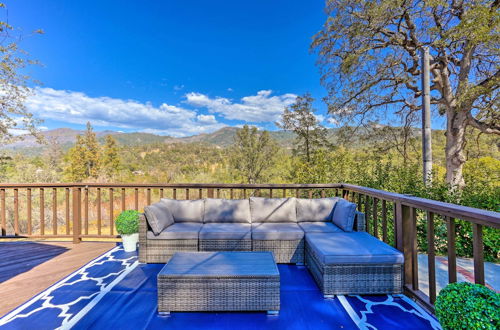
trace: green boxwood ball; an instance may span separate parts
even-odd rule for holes
[[[128,235],[138,233],[139,227],[139,212],[135,210],[127,210],[120,213],[115,222],[117,231],[121,235]]]
[[[450,284],[440,291],[435,303],[435,309],[436,315],[443,329],[500,329],[500,294],[493,291],[482,285],[464,282]]]

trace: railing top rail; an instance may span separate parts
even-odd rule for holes
[[[398,202],[408,206],[428,211],[445,216],[457,218],[484,225],[500,228],[500,213],[492,211],[443,202],[407,195],[389,192],[381,190],[365,187],[348,184],[342,184],[342,187],[348,190],[364,194],[381,199],[383,199],[394,202]]]
[[[87,187],[92,188],[132,188],[203,189],[345,189],[393,202],[398,202],[402,204],[449,217],[457,218],[484,225],[500,228],[500,213],[496,212],[437,201],[365,187],[349,184],[338,183],[320,184],[256,184],[202,183],[156,183],[152,184],[144,183],[0,183],[0,189],[23,188],[83,188]]]
[[[341,183],[323,184],[255,184],[203,183],[0,183],[0,189],[5,188],[47,188],[56,187],[65,188],[78,187],[83,188],[87,187],[106,188],[190,188],[197,189],[195,188],[246,189],[329,189],[342,188]]]

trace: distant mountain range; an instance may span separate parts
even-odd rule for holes
[[[142,133],[136,132],[128,133],[106,130],[108,131],[95,131],[96,135],[99,141],[103,143],[106,135],[112,135],[121,146],[138,146],[162,143],[168,144],[183,143],[203,143],[224,148],[233,144],[236,133],[240,128],[234,127],[224,127],[214,132],[179,138],[168,136],[163,136],[147,133]],[[60,128],[41,132],[46,141],[57,141],[62,148],[66,150],[74,145],[77,136],[85,133],[85,131],[68,128]],[[5,146],[0,146],[0,150],[36,155],[41,153],[47,148],[47,144],[38,144],[35,138],[31,136],[26,136],[25,139]],[[295,146],[295,136],[293,132],[282,131],[269,131],[271,137],[277,141],[282,147],[291,148]],[[350,145],[362,146],[367,142],[362,139],[366,132],[362,127],[350,136]],[[335,142],[334,136],[337,129],[328,129],[330,141]],[[433,130],[433,136],[438,137],[443,137],[443,131],[437,130]],[[420,129],[414,128],[412,134],[417,137],[420,133]]]
[[[205,143],[221,147],[226,147],[230,145],[234,142],[234,137],[239,128],[235,127],[224,127],[214,132],[179,138],[138,132],[127,133],[107,130],[108,131],[95,131],[98,141],[103,142],[106,135],[112,135],[121,146],[137,146],[158,143],[174,144],[175,143]],[[58,128],[51,130],[43,131],[41,134],[47,142],[52,141],[57,141],[63,149],[67,149],[74,145],[77,136],[85,133],[85,131],[68,128]],[[38,153],[48,146],[45,144],[38,144],[35,138],[27,135],[24,139],[8,145],[0,146],[0,149],[15,151],[24,153],[31,152]],[[294,137],[293,133],[284,131],[271,131],[271,136],[283,146],[288,147],[293,145]]]

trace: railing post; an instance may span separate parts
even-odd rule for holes
[[[214,198],[214,189],[212,188],[208,188],[207,191],[207,197],[210,198]]]
[[[80,222],[81,214],[81,205],[80,188],[76,187],[72,187],[73,205],[73,211],[72,215],[73,229],[73,243],[75,244],[80,243],[81,240],[80,235],[81,227],[80,229],[81,220]]]
[[[0,202],[1,214],[0,212],[1,218],[1,223],[0,221],[1,230],[0,234],[1,236],[5,236],[7,235],[6,218],[6,203],[5,199],[6,191],[5,189],[0,189]]]
[[[404,281],[405,285],[413,285],[413,273],[412,269],[413,263],[413,254],[412,250],[413,246],[411,237],[412,235],[412,215],[410,211],[410,207],[403,205],[399,202],[396,203],[396,220],[395,224],[396,238],[396,248],[401,251],[404,255]]]
[[[473,232],[473,245],[474,267],[474,275],[475,283],[482,284],[480,285],[485,285],[484,262],[483,239],[483,235],[482,226],[478,224],[472,224]]]

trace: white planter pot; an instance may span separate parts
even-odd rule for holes
[[[139,236],[138,233],[133,233],[135,234],[125,235],[121,235],[125,252],[132,252],[136,251],[137,247],[138,240]]]

